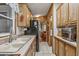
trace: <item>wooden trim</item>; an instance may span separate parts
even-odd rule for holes
[[[78,16],[77,25],[77,40],[76,38],[77,44],[77,48],[76,55],[79,56],[79,18]],[[79,10],[79,8],[77,9]],[[79,15],[79,14],[78,13],[78,15]],[[78,11],[78,12],[79,12],[79,11]]]
[[[70,45],[76,48],[77,48],[76,42],[71,42],[62,38],[62,37],[57,36],[53,36],[58,39],[59,39],[59,40],[64,42],[65,43]]]
[[[57,11],[64,3],[60,3],[62,4],[59,4],[58,8],[55,10]]]
[[[51,5],[46,16],[47,16],[48,19],[53,13],[53,3],[51,3]],[[50,11],[52,14],[50,16]]]

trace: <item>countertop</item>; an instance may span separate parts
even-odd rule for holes
[[[11,33],[0,33],[0,38],[7,36],[11,35],[9,34]]]
[[[57,38],[62,41],[74,47],[78,47],[77,46],[76,42],[73,42],[66,40],[59,36],[55,35],[53,36],[56,38]]]
[[[4,53],[0,53],[2,55],[6,54],[5,55],[5,56],[10,55],[18,55],[23,56],[27,53],[25,52],[28,52],[28,48],[29,49],[31,44],[35,38],[37,36],[33,35],[23,35],[25,36],[21,36],[16,39],[18,40],[24,38],[31,37],[33,38],[29,39],[29,41],[19,50],[17,52],[11,53],[7,52],[9,53],[4,52],[6,53],[2,52]]]

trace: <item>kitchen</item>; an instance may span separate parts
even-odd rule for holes
[[[0,56],[78,56],[79,54],[79,45],[78,40],[79,36],[78,38],[79,32],[79,20],[78,22],[79,16],[78,18],[79,14],[79,4],[75,3],[0,3]]]

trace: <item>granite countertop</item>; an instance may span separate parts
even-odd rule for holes
[[[26,54],[26,53],[30,47],[31,44],[36,36],[34,35],[26,35],[18,37],[16,41],[24,38],[28,38],[28,36],[30,40],[26,43],[24,43],[26,44],[21,47],[23,48],[21,48],[16,52],[10,53],[12,52],[8,53],[10,52],[0,52],[0,55],[4,55],[2,56],[6,55],[4,56],[11,55],[18,55],[22,56]]]
[[[0,33],[0,38],[7,36],[11,35],[9,34],[11,33]]]
[[[77,46],[76,42],[73,42],[66,40],[59,36],[55,35],[53,36],[56,38],[57,38],[62,41],[76,48]]]

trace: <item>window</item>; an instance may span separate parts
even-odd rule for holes
[[[0,33],[9,33],[11,28],[12,28],[12,19],[8,19],[10,18],[9,15],[11,16],[11,12],[12,8],[11,10],[10,6],[4,5],[0,5]],[[2,10],[2,8],[3,8],[3,9]],[[1,17],[1,15],[2,15],[2,16]]]

